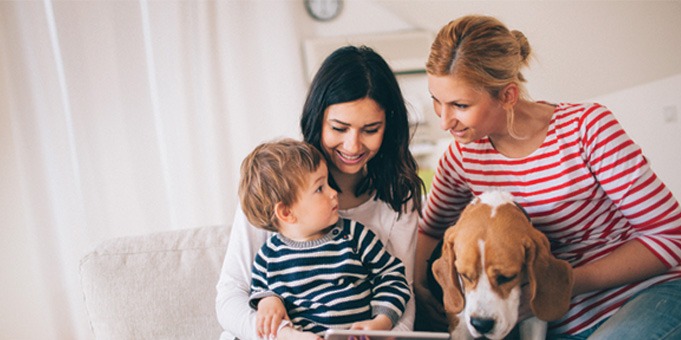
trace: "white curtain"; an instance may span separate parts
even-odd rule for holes
[[[299,137],[298,120],[306,90],[299,30],[294,19],[300,5],[292,1],[53,1],[0,1],[0,218],[3,274],[0,310],[0,338],[91,339],[77,273],[80,258],[105,238],[232,222],[240,161],[260,141],[282,136]]]

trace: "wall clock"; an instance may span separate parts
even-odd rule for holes
[[[304,0],[305,7],[310,16],[316,20],[321,21],[328,21],[338,16],[341,11],[343,3],[343,0]]]

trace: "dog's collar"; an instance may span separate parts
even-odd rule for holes
[[[527,220],[531,222],[530,216],[529,215],[525,209],[518,203],[514,201],[513,203],[521,210],[527,219]]]

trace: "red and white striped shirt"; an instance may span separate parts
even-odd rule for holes
[[[626,134],[611,112],[599,104],[559,104],[554,112],[545,141],[535,152],[523,158],[511,159],[497,152],[487,138],[464,145],[454,141],[440,159],[419,231],[440,239],[447,228],[457,220],[460,213],[473,196],[489,190],[499,190],[511,193],[516,201],[526,209],[535,227],[546,235],[550,241],[554,255],[569,262],[575,267],[594,261],[610,253],[629,240],[636,239],[649,249],[671,269],[666,273],[643,281],[611,289],[588,293],[573,297],[569,311],[561,320],[551,323],[551,333],[577,334],[616,312],[628,298],[649,286],[681,277],[681,209],[677,201],[651,169],[640,149]]]

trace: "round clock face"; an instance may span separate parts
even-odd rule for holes
[[[322,21],[326,21],[330,20],[334,18],[340,13],[342,5],[342,0],[304,0],[305,6],[308,12],[314,19]]]

